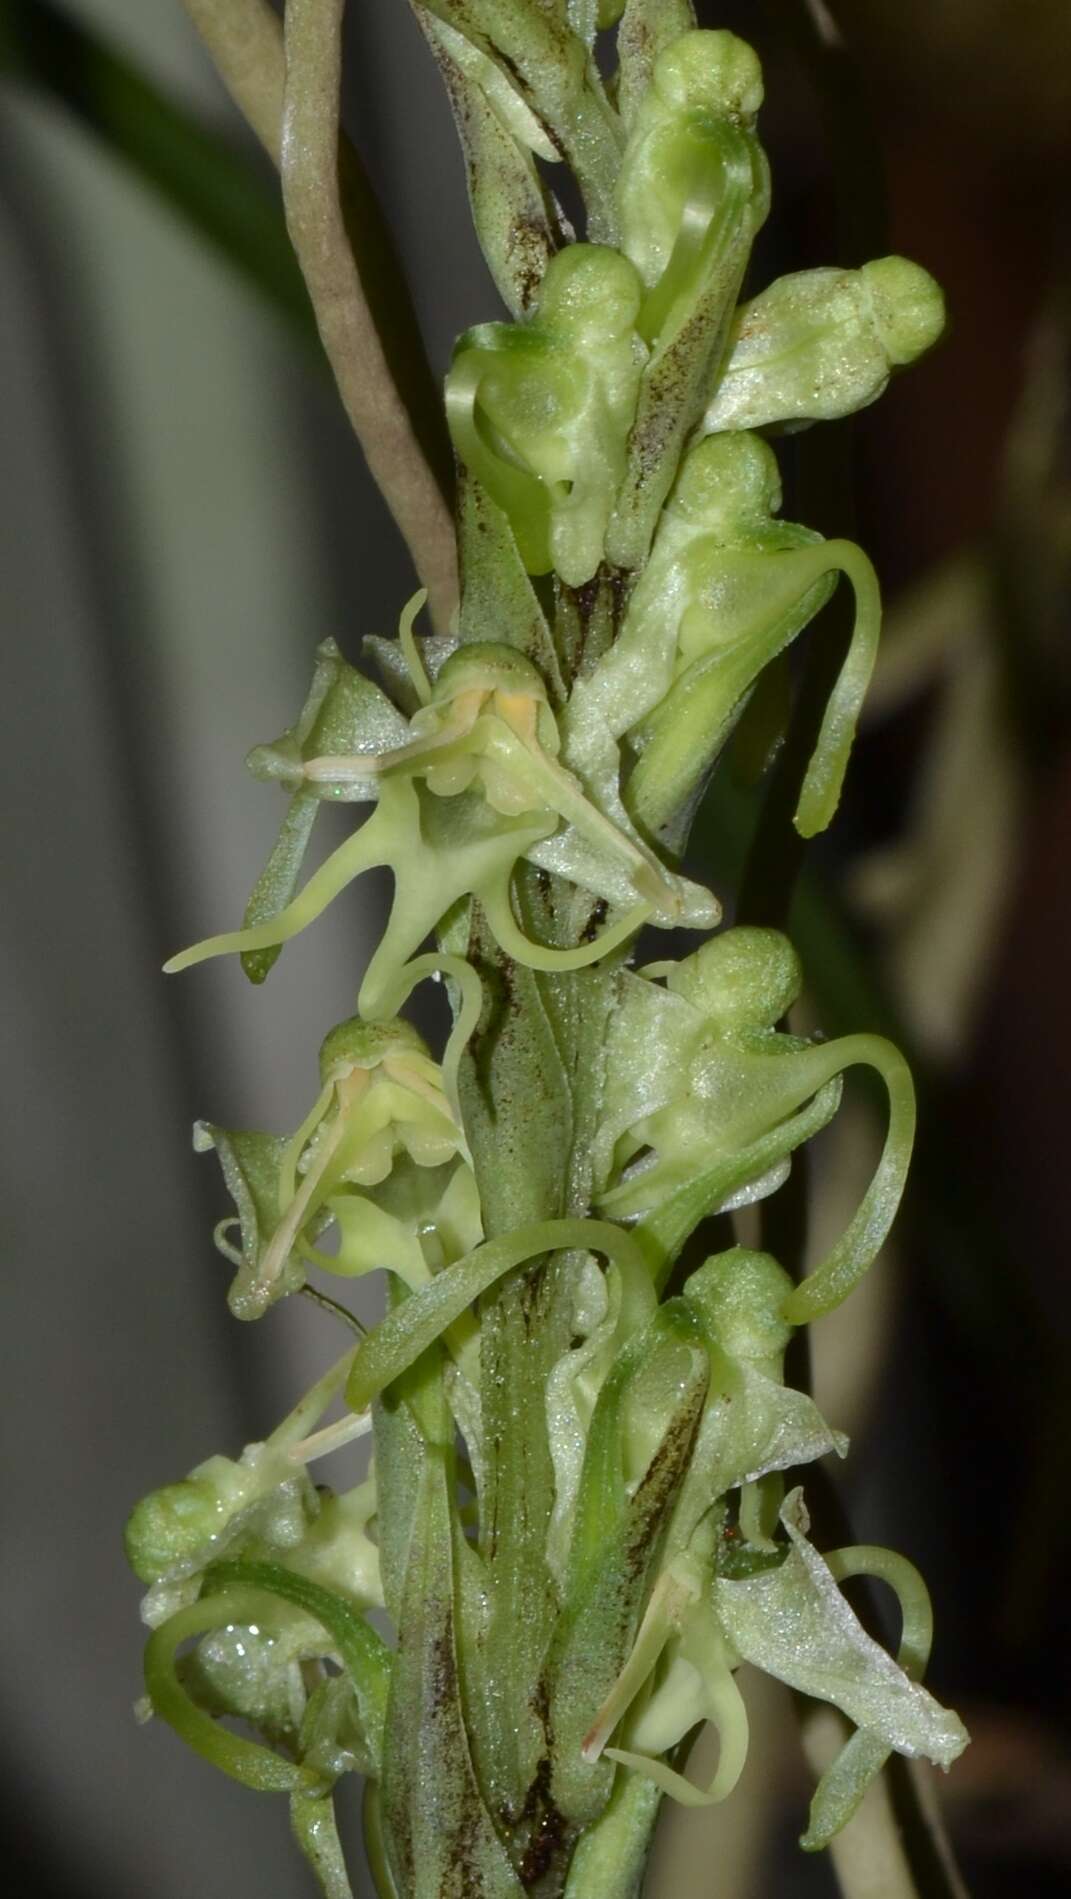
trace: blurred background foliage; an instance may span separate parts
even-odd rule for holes
[[[331,1344],[317,1312],[243,1331],[227,1319],[210,1239],[216,1184],[188,1151],[193,1116],[285,1128],[308,1091],[316,1042],[344,1006],[376,917],[366,895],[279,965],[268,1001],[223,965],[171,986],[154,974],[166,952],[238,913],[277,816],[240,764],[248,745],[283,728],[300,700],[314,643],[391,630],[411,584],[402,550],[334,401],[284,235],[273,178],[217,86],[176,0],[0,0],[0,336],[6,880],[4,1388],[12,1413],[4,1441],[7,1861],[27,1894],[303,1894],[282,1811],[209,1775],[166,1734],[134,1728],[140,1642],[118,1532],[132,1498],[208,1454],[261,1435]],[[784,443],[787,516],[860,538],[882,572],[889,607],[881,667],[839,822],[800,874],[781,790],[807,714],[808,678],[786,749],[765,786],[722,782],[696,833],[695,862],[752,917],[790,922],[807,964],[812,1015],[826,1029],[885,1028],[916,1061],[923,1106],[914,1188],[883,1267],[817,1338],[818,1399],[855,1437],[848,1498],[857,1534],[903,1548],[927,1573],[938,1613],[933,1685],[964,1712],[975,1743],[940,1793],[973,1895],[1066,1893],[1071,1875],[1071,1735],[1064,1576],[1071,1551],[1063,1486],[1071,1427],[1071,1196],[1067,1195],[1071,779],[1071,270],[1065,209],[1071,172],[1071,11],[1062,0],[742,0],[700,12],[749,36],[764,58],[776,209],[759,251],[758,276],[895,249],[919,258],[947,287],[951,339],[858,421]],[[437,377],[456,331],[497,311],[467,220],[460,163],[440,85],[403,0],[351,6],[348,125],[386,210]],[[747,1899],[832,1891],[829,1866],[794,1856],[807,1787],[786,1699],[751,1689],[761,1740],[739,1794],[712,1819],[678,1814],[661,1839],[651,1891]],[[870,1164],[875,1136],[865,1098],[813,1170],[813,1245]],[[799,1193],[771,1217],[770,1244],[805,1245]],[[836,651],[836,623],[814,643],[813,677]]]

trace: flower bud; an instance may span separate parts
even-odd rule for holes
[[[579,586],[591,578],[600,562],[610,509],[624,469],[625,442],[632,419],[643,352],[634,331],[642,290],[633,266],[615,250],[578,243],[557,254],[547,267],[535,316],[524,325],[484,324],[462,338],[446,381],[447,417],[458,456],[509,518],[522,559],[530,574],[556,570],[569,585]]]
[[[778,424],[803,424],[850,414],[880,397],[893,370],[911,363],[936,343],[946,323],[942,290],[924,269],[904,258],[893,256],[873,261],[856,271],[812,270],[785,276],[739,309],[733,323],[729,353],[703,420],[704,432],[753,429]]]
[[[784,1017],[801,992],[803,979],[800,961],[788,938],[775,930],[750,926],[739,926],[716,935],[693,954],[674,967],[667,977],[667,989],[684,997],[725,1033],[771,1030]]]
[[[789,1275],[771,1255],[737,1247],[707,1260],[686,1282],[684,1295],[699,1311],[713,1338],[730,1359],[771,1367],[779,1375],[780,1358],[792,1335],[792,1328],[782,1317],[782,1307],[793,1286]]]

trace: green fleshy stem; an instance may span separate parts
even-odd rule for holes
[[[901,1639],[895,1660],[910,1680],[921,1681],[930,1656],[933,1628],[931,1602],[922,1576],[905,1557],[878,1546],[851,1546],[827,1553],[825,1560],[838,1584],[860,1575],[884,1581],[897,1595],[902,1618]],[[807,1852],[823,1849],[851,1818],[874,1779],[880,1774],[892,1752],[879,1735],[859,1728],[820,1778],[811,1805],[808,1826],[799,1843]]]
[[[584,1831],[570,1863],[564,1899],[639,1899],[653,1830],[661,1798],[661,1790],[639,1775],[618,1775],[608,1807],[594,1824]]]
[[[288,1451],[306,1439],[338,1392],[342,1390],[351,1368],[355,1347],[351,1347],[316,1381],[275,1429],[267,1440],[269,1446],[282,1451]]]
[[[373,1627],[341,1597],[304,1576],[276,1564],[233,1559],[212,1566],[206,1573],[206,1584],[211,1588],[221,1585],[226,1589],[259,1591],[269,1597],[277,1597],[306,1613],[321,1625],[336,1646],[352,1684],[363,1729],[374,1758],[380,1758],[392,1655]]]
[[[336,1823],[332,1795],[327,1793],[322,1795],[292,1794],[290,1802],[290,1819],[292,1835],[314,1875],[325,1899],[352,1899],[352,1893]]]
[[[381,1802],[378,1782],[369,1779],[365,1783],[362,1811],[362,1826],[366,1856],[377,1899],[400,1899],[390,1868],[384,1833]]]
[[[363,1412],[381,1392],[395,1380],[505,1273],[529,1260],[554,1251],[580,1249],[599,1252],[630,1274],[645,1273],[642,1254],[633,1239],[620,1228],[605,1221],[569,1218],[535,1223],[485,1243],[453,1264],[392,1310],[358,1347],[346,1389],[346,1401],[353,1410]]]
[[[228,1776],[255,1790],[316,1795],[326,1791],[322,1775],[304,1765],[286,1760],[271,1749],[236,1736],[195,1705],[179,1681],[175,1656],[180,1645],[190,1638],[233,1625],[246,1626],[271,1620],[277,1608],[272,1594],[261,1588],[243,1586],[210,1596],[177,1613],[153,1632],[146,1646],[144,1664],[146,1690],[155,1713],[167,1722],[192,1749]]]

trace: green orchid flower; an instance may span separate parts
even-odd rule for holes
[[[644,1775],[686,1805],[715,1804],[730,1793],[747,1758],[747,1713],[733,1676],[737,1660],[712,1609],[711,1587],[731,1492],[739,1492],[736,1507],[741,1529],[753,1527],[754,1540],[744,1547],[749,1563],[778,1562],[781,1554],[762,1532],[759,1494],[764,1478],[834,1451],[844,1456],[848,1441],[829,1428],[809,1397],[783,1384],[783,1355],[792,1331],[781,1312],[791,1279],[771,1256],[737,1248],[708,1260],[685,1284],[683,1298],[704,1334],[710,1367],[704,1407],[687,1468],[666,1528],[660,1569],[631,1652],[585,1736],[581,1752],[592,1763],[602,1755]],[[675,1748],[691,1728],[708,1720],[717,1728],[722,1745],[713,1784],[701,1790],[656,1757]],[[607,1747],[614,1730],[637,1702],[640,1712],[628,1724],[626,1746]],[[745,1567],[738,1549],[734,1566]]]
[[[589,581],[600,563],[613,500],[624,473],[625,448],[645,352],[635,328],[643,288],[634,269],[620,253],[603,246],[574,244],[549,260],[532,318],[517,324],[487,323],[467,332],[460,338],[446,384],[447,418],[458,457],[509,517],[525,567],[534,575],[555,571],[572,587]]]
[[[264,1442],[247,1445],[238,1460],[216,1455],[195,1467],[184,1479],[151,1492],[136,1505],[125,1528],[125,1549],[132,1570],[151,1589],[142,1606],[143,1619],[152,1628],[197,1597],[206,1569],[226,1555],[251,1547],[271,1553],[277,1560],[290,1561],[299,1550],[318,1551],[320,1563],[328,1541],[342,1535],[356,1562],[350,1570],[351,1586],[373,1603],[380,1600],[377,1556],[362,1532],[374,1509],[374,1497],[361,1493],[368,1505],[356,1526],[334,1515],[315,1532],[325,1507],[307,1475],[307,1464],[370,1432],[370,1417],[350,1412],[326,1428],[315,1428],[333,1400],[343,1391],[355,1355],[352,1348],[318,1380]]]
[[[557,761],[558,729],[539,670],[513,647],[474,642],[455,649],[433,683],[421,680],[423,703],[408,725],[408,742],[379,755],[363,749],[293,762],[293,781],[348,802],[376,796],[376,809],[365,825],[321,866],[294,900],[262,924],[209,939],[171,959],[165,967],[171,973],[221,953],[259,951],[289,940],[307,926],[356,875],[376,865],[390,865],[395,875],[395,897],[388,923],[361,986],[357,1004],[363,1017],[380,1017],[409,958],[457,901],[475,895],[501,948],[523,965],[546,970],[573,970],[597,961],[648,920],[664,927],[715,922],[720,910],[711,894],[666,870],[638,835],[603,815],[574,774]],[[550,868],[576,879],[596,897],[628,906],[595,940],[571,949],[550,948],[527,939],[514,917],[510,882],[517,863],[548,845]]]
[[[849,1444],[844,1434],[831,1428],[808,1395],[784,1384],[784,1353],[794,1330],[782,1314],[793,1287],[790,1277],[771,1255],[737,1247],[708,1259],[685,1283],[683,1296],[706,1328],[710,1361],[708,1397],[691,1464],[668,1531],[667,1549],[687,1550],[704,1516],[732,1491],[740,1491],[740,1522],[752,1529],[751,1542],[762,1543],[762,1517],[768,1513],[771,1486],[764,1483],[776,1473],[800,1466],[831,1453],[845,1457]]]
[[[868,1546],[819,1555],[806,1539],[807,1519],[798,1488],[785,1501],[779,1517],[787,1538],[770,1562],[744,1578],[718,1573],[715,1520],[704,1521],[687,1550],[674,1556],[658,1576],[628,1661],[584,1741],[585,1757],[593,1762],[605,1756],[646,1777],[685,1806],[712,1805],[731,1793],[747,1760],[748,1715],[733,1673],[746,1660],[799,1691],[840,1707],[860,1729],[824,1776],[815,1795],[806,1846],[819,1847],[847,1820],[890,1752],[926,1758],[946,1768],[963,1750],[968,1738],[961,1722],[923,1689],[917,1680],[929,1648],[929,1605],[921,1578],[904,1559]],[[904,1632],[897,1661],[869,1637],[840,1593],[838,1583],[857,1573],[877,1575],[894,1587],[903,1607]],[[703,1720],[715,1725],[720,1743],[717,1772],[709,1788],[699,1788],[663,1760]],[[605,1746],[620,1721],[626,1746]]]
[[[763,96],[762,72],[754,50],[727,30],[688,32],[663,51],[655,64],[652,83],[640,107],[621,165],[619,196],[623,248],[647,287],[637,327],[646,341],[666,346],[689,316],[701,290],[712,277],[733,297],[753,238],[769,210],[769,170],[753,130]]]
[[[879,1165],[854,1217],[826,1259],[785,1300],[784,1317],[800,1324],[838,1306],[867,1269],[884,1243],[901,1198],[914,1133],[915,1105],[909,1070],[896,1049],[882,1038],[860,1034],[818,1044],[779,1032],[775,1026],[800,994],[803,973],[788,939],[771,930],[740,927],[716,936],[680,964],[655,966],[667,978],[665,991],[647,977],[621,976],[621,1004],[610,1027],[607,1100],[613,1104],[598,1137],[602,1183],[596,1204],[611,1217],[639,1221],[637,1236],[662,1274],[702,1216],[767,1195],[785,1180],[793,1150],[829,1121],[839,1103],[842,1074],[853,1064],[873,1067],[885,1083],[891,1112]]]
[[[735,312],[728,351],[703,420],[703,432],[762,428],[773,425],[797,427],[850,414],[872,403],[883,393],[893,372],[914,362],[939,340],[945,325],[944,296],[933,278],[920,266],[898,255],[869,262],[858,270],[816,269],[784,276]]]
[[[443,1069],[432,1060],[420,1035],[401,1019],[375,1026],[354,1017],[331,1030],[320,1051],[321,1092],[291,1140],[197,1124],[194,1143],[199,1151],[216,1149],[237,1206],[242,1245],[236,1248],[228,1236],[233,1221],[223,1222],[216,1232],[217,1247],[239,1267],[228,1300],[236,1317],[258,1318],[280,1297],[302,1286],[308,1264],[348,1278],[382,1266],[412,1285],[424,1282],[445,1257],[468,1250],[480,1236],[479,1205],[464,1138]],[[311,1243],[330,1225],[338,1232],[338,1252],[326,1254]]]
[[[881,602],[873,567],[858,547],[773,518],[782,501],[779,473],[772,449],[752,434],[704,439],[690,452],[661,521],[650,561],[632,596],[621,635],[589,679],[577,684],[570,713],[572,744],[590,749],[601,729],[604,745],[626,733],[637,758],[627,789],[627,805],[642,829],[652,834],[691,809],[764,668],[808,626],[844,573],[855,592],[856,616],[850,647],[827,707],[794,818],[797,829],[808,838],[828,825],[836,809],[857,722],[877,652]]]

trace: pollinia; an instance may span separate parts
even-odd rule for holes
[[[842,1711],[854,1731],[816,1787],[802,1845],[827,1845],[893,1751],[949,1766],[967,1735],[920,1683],[931,1640],[927,1591],[909,1562],[873,1546],[819,1551],[808,1536],[807,1465],[848,1445],[783,1371],[792,1332],[839,1306],[876,1258],[898,1209],[914,1131],[912,1080],[895,1048],[873,1035],[810,1041],[780,1027],[801,991],[801,966],[778,931],[720,925],[719,898],[678,868],[694,811],[765,675],[841,584],[854,595],[854,625],[803,782],[794,823],[809,838],[833,818],[879,635],[879,588],[864,552],[781,519],[778,465],[767,435],[858,409],[940,334],[943,300],[925,271],[901,258],[802,272],[739,301],[771,187],[757,128],[763,81],[753,50],[726,31],[697,30],[688,0],[628,0],[607,57],[615,0],[413,0],[457,117],[478,237],[510,319],[482,322],[457,341],[444,401],[457,461],[459,599],[419,633],[420,594],[402,612],[397,640],[367,639],[368,674],[326,643],[292,729],[249,754],[250,769],[286,799],[278,841],[238,928],[174,957],[170,970],[233,951],[252,982],[365,870],[388,865],[394,894],[378,948],[296,1094],[292,1133],[196,1127],[195,1147],[216,1152],[235,1211],[216,1228],[238,1319],[312,1288],[346,1320],[346,1280],[383,1272],[386,1315],[367,1333],[350,1315],[343,1353],[265,1441],[208,1461],[138,1504],[126,1532],[149,1626],[145,1705],[227,1775],[289,1798],[294,1833],[328,1899],[350,1894],[332,1803],[350,1773],[363,1776],[367,1853],[380,1898],[619,1899],[638,1892],[659,1800],[702,1806],[728,1798],[748,1759],[743,1661]],[[770,1254],[737,1244],[703,1259],[702,1222],[775,1193],[799,1148],[836,1116],[846,1072],[871,1067],[887,1092],[887,1129],[871,1183],[843,1232],[799,1285]],[[307,240],[319,190],[332,229],[332,182],[301,172],[336,126],[339,0],[288,0],[283,47],[257,8],[233,7],[233,43],[248,13],[245,78],[267,46],[258,110],[282,109],[284,193],[326,342],[337,363],[338,311]],[[887,1583],[903,1617],[895,1659],[865,1631],[841,1591],[859,1573]],[[425,980],[445,985],[454,1025],[437,1054],[399,1012]],[[323,802],[371,807],[311,875],[304,862]],[[309,1470],[361,1435],[373,1448],[365,1480],[337,1494]],[[720,1741],[712,1783],[688,1775],[688,1741],[708,1722]],[[571,168],[587,221],[576,239],[552,191],[559,168]],[[228,7],[190,3],[218,47]],[[672,933],[685,926],[703,940],[675,957]]]

